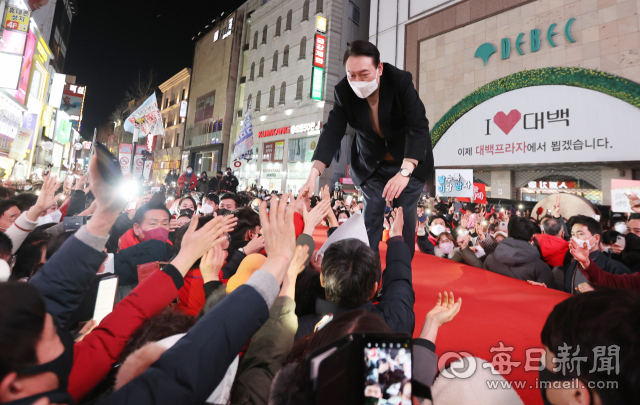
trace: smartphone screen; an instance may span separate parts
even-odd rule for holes
[[[105,278],[100,281],[94,311],[93,319],[99,324],[106,316],[112,312],[114,306],[118,283],[118,276],[111,276]]]
[[[501,221],[500,224],[499,229],[502,231],[507,231],[508,229],[508,222],[504,221]]]
[[[398,340],[366,342],[364,349],[365,368],[364,366],[365,380],[364,391],[365,403],[374,403],[397,404],[412,403],[411,379],[412,375],[412,350],[411,341],[407,339]]]

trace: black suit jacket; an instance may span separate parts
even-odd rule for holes
[[[412,75],[385,62],[379,90],[379,122],[384,138],[374,132],[368,110],[368,100],[359,98],[352,90],[346,77],[335,86],[335,104],[322,131],[313,159],[318,160],[329,166],[345,133],[348,124],[356,131],[351,152],[351,176],[355,184],[359,186],[374,172],[387,152],[400,164],[404,158],[416,159],[419,163],[412,175],[423,181],[433,172],[433,158],[429,133],[429,125],[424,106],[412,84]]]

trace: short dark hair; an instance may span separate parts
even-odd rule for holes
[[[629,221],[634,220],[640,220],[640,213],[634,213],[629,216]],[[624,218],[620,219],[623,221],[624,221]],[[618,222],[620,222],[619,220]]]
[[[533,236],[536,232],[536,225],[527,219],[522,217],[514,216],[510,218],[508,225],[508,236],[514,239],[529,242]]]
[[[38,197],[35,193],[29,192],[23,192],[13,198],[16,202],[18,207],[22,212],[26,211],[30,208],[36,204]]]
[[[331,244],[324,253],[321,269],[326,296],[328,300],[344,308],[353,309],[363,305],[369,300],[375,284],[380,281],[381,268],[379,254],[358,239],[346,239]]]
[[[5,200],[0,200],[0,216],[4,215],[5,212],[9,209],[15,206],[19,208],[17,203],[15,200],[11,199],[3,199]]]
[[[220,169],[219,171],[218,169],[217,174],[222,174],[220,175],[224,174]]]
[[[185,195],[187,196],[183,196],[179,201],[178,206],[177,204],[178,209],[180,209],[179,207],[184,200],[188,199],[192,201],[194,209],[197,209],[197,204],[194,198],[189,195]]]
[[[227,167],[226,170],[228,171],[232,171],[231,167]]]
[[[46,309],[44,300],[38,289],[31,284],[20,282],[8,282],[0,283],[0,332],[0,380],[10,373],[38,363],[36,348],[44,328]]]
[[[167,213],[169,219],[171,219],[171,215],[169,211],[163,203],[157,202],[148,202],[139,208],[135,214],[133,220],[134,223],[140,225],[143,221],[146,213],[151,210],[161,210]]]
[[[231,213],[237,218],[237,222],[232,232],[230,232],[231,244],[234,248],[239,243],[244,242],[244,237],[247,231],[261,225],[259,214],[254,211],[250,208],[246,207],[235,210]]]
[[[0,199],[7,199],[11,198],[16,194],[12,190],[6,187],[2,186],[0,186]]]
[[[610,245],[616,243],[619,236],[625,236],[614,230],[611,230],[603,232],[602,237],[602,243],[606,245]]]
[[[560,233],[564,227],[564,224],[562,220],[557,218],[548,218],[543,224],[543,226],[545,233],[554,236],[559,236]]]
[[[0,256],[11,255],[13,251],[13,244],[11,239],[4,233],[0,232]]]
[[[580,379],[591,381],[604,382],[604,388],[600,388],[600,384],[593,388],[597,393],[603,404],[615,404],[630,403],[631,398],[640,398],[640,386],[637,382],[640,377],[640,347],[639,343],[640,319],[640,295],[634,291],[618,289],[596,288],[596,290],[585,294],[574,295],[556,305],[548,317],[541,333],[541,341],[558,357],[559,347],[569,347],[574,359],[578,356],[587,362],[581,368]],[[596,354],[596,348],[604,348],[610,350],[613,345],[619,348],[619,358],[616,365],[620,367],[619,373],[602,370]],[[607,381],[616,381],[614,389]],[[605,356],[613,354],[609,352]]]
[[[441,219],[445,222],[445,226],[447,225],[447,221],[443,214],[438,213],[438,214],[431,216],[428,222],[428,226],[432,226],[431,225],[435,219]]]
[[[587,227],[592,236],[598,235],[602,236],[603,231],[600,223],[593,218],[583,215],[576,215],[570,219],[569,223],[570,225],[570,230],[575,224],[579,224]]]
[[[375,45],[368,41],[364,40],[355,40],[349,44],[349,48],[345,52],[343,59],[343,63],[346,68],[347,59],[351,56],[367,56],[373,58],[374,67],[378,67],[380,63],[380,53],[378,49]]]
[[[212,192],[211,192],[206,195],[206,199],[208,199],[214,202],[215,202],[216,205],[220,205],[219,204],[220,199],[218,195]]]
[[[236,209],[238,209],[242,207],[242,202],[241,198],[237,195],[233,193],[225,193],[220,197],[220,201],[227,199],[231,199],[235,202],[236,206]]]

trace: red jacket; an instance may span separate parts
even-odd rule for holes
[[[197,175],[193,172],[190,179],[189,188],[190,190],[194,190],[196,188],[198,179],[197,180]],[[179,190],[183,190],[182,189],[187,180],[186,177],[186,172],[182,173],[178,179],[177,183],[178,183]]]
[[[542,255],[542,260],[549,265],[555,267],[562,266],[566,254],[569,248],[568,242],[561,238],[546,234],[538,234],[535,236]]]
[[[115,306],[112,313],[105,317],[98,327],[97,327],[81,341],[74,344],[74,362],[69,378],[68,391],[77,403],[102,381],[108,374],[113,366],[118,360],[123,349],[134,331],[152,316],[158,313],[170,304],[178,296],[178,291],[172,277],[163,271],[157,270],[150,275],[120,302]]]

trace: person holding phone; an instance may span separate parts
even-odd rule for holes
[[[349,124],[356,132],[353,142],[350,174],[354,184],[362,189],[364,196],[364,218],[370,245],[376,252],[382,236],[383,218],[386,202],[393,202],[393,207],[402,207],[405,214],[403,236],[413,258],[415,247],[415,237],[416,207],[426,179],[431,175],[433,168],[433,158],[425,109],[414,87],[411,74],[386,63],[380,63],[380,52],[372,43],[362,40],[352,41],[344,56],[344,64],[347,76],[335,86],[335,104],[322,131],[313,157],[314,163],[306,183],[300,190],[301,194],[314,192],[317,179],[330,164],[340,146]]]

